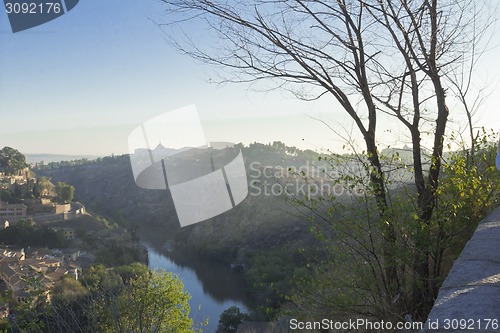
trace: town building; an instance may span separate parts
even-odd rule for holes
[[[71,228],[63,228],[62,230],[63,236],[66,240],[70,240],[75,238],[75,230]]]
[[[57,258],[57,257],[45,254],[45,252],[50,253],[49,250],[41,249],[33,250],[28,258],[23,250],[15,250],[8,248],[0,249],[0,279],[7,289],[11,291],[12,298],[19,302],[24,302],[29,300],[34,288],[40,288],[45,290],[44,295],[47,301],[50,301],[50,291],[53,286],[60,282],[63,276],[68,275],[76,279],[79,278],[81,268],[73,263],[68,263],[64,264],[64,257]]]
[[[10,204],[0,201],[0,218],[22,218],[27,217],[27,206],[23,204]]]

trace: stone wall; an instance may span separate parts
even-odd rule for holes
[[[54,207],[53,213],[56,214],[60,214],[71,211],[71,204],[69,203],[67,204],[56,204]]]
[[[482,221],[456,261],[443,284],[422,332],[500,332],[500,206]]]

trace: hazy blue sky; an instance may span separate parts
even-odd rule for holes
[[[227,141],[248,143],[256,141],[265,143],[279,140],[302,148],[325,149],[337,149],[341,141],[325,126],[307,115],[324,120],[339,130],[350,129],[351,123],[342,111],[327,99],[312,103],[301,102],[286,94],[277,92],[259,93],[247,90],[247,85],[232,85],[218,86],[209,82],[213,69],[178,54],[166,43],[161,32],[149,18],[161,20],[163,8],[160,2],[153,0],[109,0],[105,1],[80,1],[79,5],[62,17],[41,26],[15,34],[11,32],[5,11],[0,11],[0,146],[10,145],[26,153],[95,154],[127,153],[127,137],[130,131],[139,124],[164,112],[195,103],[204,123],[208,141]],[[497,47],[485,57],[479,74],[482,81],[488,82],[493,92],[478,121],[496,129],[500,129],[500,114],[497,110],[500,96],[494,88],[498,81],[500,51]],[[404,144],[405,137],[395,131],[387,134],[386,143]],[[392,127],[391,123],[381,123],[381,130]],[[493,44],[498,43],[497,33]]]

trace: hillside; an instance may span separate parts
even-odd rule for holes
[[[198,248],[204,251],[210,250],[219,251],[232,247],[268,247],[310,238],[305,219],[288,203],[283,195],[277,195],[278,181],[292,177],[291,173],[287,174],[290,167],[299,170],[313,169],[312,161],[318,161],[318,154],[311,151],[302,151],[276,143],[272,145],[255,144],[243,149],[248,179],[253,184],[246,199],[235,208],[214,218],[188,227],[180,228],[172,199],[168,190],[146,190],[138,187],[135,183],[128,155],[100,158],[94,161],[84,161],[72,163],[52,163],[36,171],[40,175],[49,177],[54,181],[63,181],[76,186],[75,198],[85,204],[88,208],[106,216],[141,233],[147,233],[149,229],[162,227],[170,233],[164,238],[175,238],[180,242],[191,248]],[[191,162],[195,163],[196,156],[189,156]],[[265,186],[269,189],[267,196]],[[274,188],[268,187],[276,183]]]
[[[249,194],[244,201],[233,209],[211,219],[181,229],[169,190],[148,190],[140,188],[135,183],[129,155],[116,156],[101,158],[91,161],[85,159],[68,162],[50,163],[38,169],[38,174],[52,178],[53,182],[61,181],[74,185],[76,189],[75,198],[85,204],[89,208],[143,234],[163,233],[163,239],[176,239],[179,243],[206,253],[215,252],[223,252],[230,248],[239,247],[266,248],[291,242],[310,241],[311,237],[307,229],[307,213],[296,210],[282,193],[285,189],[302,198],[307,192],[303,178],[307,177],[309,182],[321,189],[330,190],[331,178],[335,178],[342,172],[358,173],[359,169],[357,162],[345,162],[357,159],[346,155],[343,163],[337,167],[331,167],[322,155],[312,151],[303,151],[293,147],[288,147],[279,141],[267,145],[255,143],[247,147],[241,145],[213,151],[213,159],[226,160],[241,148],[243,154],[249,185]],[[194,150],[180,153],[180,177],[184,179],[194,179],[193,173],[196,165],[206,156],[206,152]],[[412,180],[406,170],[396,171],[391,173],[393,179],[407,182]],[[407,156],[405,163],[411,163],[411,156]],[[387,155],[394,155],[395,151],[386,151]]]

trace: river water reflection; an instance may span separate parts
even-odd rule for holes
[[[191,311],[191,316],[195,322],[203,322],[208,316],[209,320],[208,325],[203,328],[203,332],[208,333],[214,333],[217,326],[220,314],[226,309],[232,306],[236,306],[246,313],[251,303],[249,298],[245,291],[243,278],[241,274],[231,272],[229,268],[218,262],[204,260],[182,252],[178,250],[168,251],[160,247],[155,247],[146,241],[141,242],[147,247],[149,256],[149,267],[152,269],[163,269],[178,275],[182,280],[186,289],[192,297],[190,301]]]

